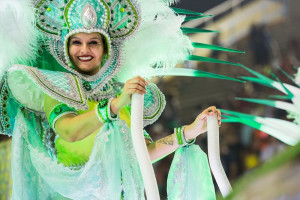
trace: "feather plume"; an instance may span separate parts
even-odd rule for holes
[[[299,66],[297,74],[295,74],[295,79],[296,85],[297,83],[299,87],[300,85],[300,68]]]
[[[19,63],[26,64],[33,60],[35,57],[37,46],[38,31],[36,30],[34,25],[35,15],[35,10],[32,5],[30,0],[0,0],[0,45],[0,77],[12,64]]]
[[[162,0],[166,5],[170,6],[175,4],[181,1],[179,0]]]
[[[171,9],[159,0],[155,0],[151,1],[147,0],[138,0],[141,11],[141,22],[134,36],[125,41],[122,51],[127,53],[123,57],[123,61],[118,75],[118,79],[123,82],[132,77],[139,74],[141,70],[151,67],[164,68],[174,67],[177,63],[186,59],[189,54],[191,54],[193,47],[188,37],[184,35],[180,29],[181,25],[185,18],[185,16],[181,16],[175,15],[172,9]]]

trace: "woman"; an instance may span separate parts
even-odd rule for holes
[[[69,146],[74,146],[73,150],[74,152],[78,151],[85,156],[80,162],[86,161],[92,149],[95,136],[99,131],[103,123],[98,117],[96,112],[94,106],[90,106],[89,110],[78,115],[74,113],[68,113],[59,117],[53,127],[61,139],[67,142],[70,142]],[[70,37],[69,46],[69,54],[72,62],[76,70],[83,74],[90,75],[94,75],[100,70],[100,66],[105,49],[105,45],[101,35],[97,33],[77,33]],[[116,117],[122,107],[129,105],[132,93],[146,94],[146,87],[148,84],[143,78],[138,76],[127,81],[124,86],[120,95],[112,100],[110,106],[111,114]],[[165,156],[174,151],[179,147],[175,140],[174,133],[153,143],[148,138],[146,141],[151,159],[153,161]],[[184,130],[185,138],[190,141],[197,137],[200,133],[206,132],[206,117],[211,116],[218,115],[219,125],[221,125],[220,111],[213,106],[212,106],[201,113],[193,123],[185,127]],[[62,103],[48,96],[46,96],[44,106],[46,115],[49,122],[50,113],[56,106]],[[58,153],[58,158],[63,157],[59,151]],[[64,162],[68,159],[62,159],[61,163]],[[71,153],[72,153],[72,149],[68,149]],[[70,144],[74,142],[78,142],[75,144]],[[77,163],[68,163],[72,165]],[[97,102],[93,102],[95,106]]]
[[[58,65],[65,68],[64,73],[59,70],[48,70],[55,65],[46,59],[45,70],[21,65],[16,65],[9,69],[1,84],[2,109],[1,122],[1,133],[13,136],[13,155],[12,159],[13,183],[13,199],[119,199],[135,199],[144,199],[144,188],[133,147],[129,127],[135,123],[130,121],[130,102],[132,93],[145,94],[144,113],[144,126],[154,123],[163,111],[165,103],[164,96],[155,84],[149,84],[142,77],[133,75],[137,68],[145,69],[154,65],[173,66],[178,60],[182,60],[191,51],[191,43],[179,30],[179,26],[170,32],[170,27],[160,26],[171,22],[176,25],[181,24],[184,18],[176,15],[165,3],[158,0],[148,1],[138,1],[55,0],[35,1],[34,9],[38,9],[36,23],[36,28],[46,35],[52,56],[56,59]],[[201,112],[192,124],[175,129],[175,133],[153,143],[146,131],[144,134],[151,160],[157,160],[181,147],[187,146],[200,134],[206,131],[206,116],[218,115],[219,126],[221,122],[220,111],[213,106]],[[212,188],[211,177],[205,184]],[[144,46],[139,42],[141,38],[145,41]],[[152,57],[147,54],[150,48]],[[155,9],[149,9],[150,4]]]

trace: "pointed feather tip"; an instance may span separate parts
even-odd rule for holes
[[[219,110],[223,113],[224,113],[228,114],[225,116],[230,119],[235,118],[235,119],[239,119],[239,118],[247,120],[251,119],[251,120],[257,117],[257,116],[252,115],[238,112],[234,111],[233,111],[222,109]]]
[[[213,50],[220,51],[224,51],[236,53],[243,53],[244,55],[245,51],[242,51],[234,49],[224,47],[210,44],[200,43],[196,42],[192,42],[192,46],[195,48],[203,48]]]
[[[205,18],[211,17],[214,15],[201,15],[197,16],[186,16],[184,20],[184,22],[195,20]]]
[[[215,63],[224,64],[232,65],[242,67],[240,66],[244,66],[242,64],[238,63],[234,63],[226,61],[213,58],[206,57],[194,55],[189,55],[186,60],[194,61],[205,62]]]
[[[212,30],[203,29],[199,28],[192,28],[184,27],[180,27],[180,28],[184,35],[185,34],[200,33],[221,33],[220,31]]]
[[[271,73],[271,76],[278,82],[279,82],[284,89],[287,93],[289,97],[293,98],[294,96],[294,94],[288,89],[287,89],[280,79],[273,73]]]
[[[194,15],[203,15],[203,13],[192,11],[184,9],[174,7],[170,7],[172,10],[178,14]]]
[[[292,98],[288,96],[282,95],[270,95],[267,97],[277,99],[288,100],[292,100]]]

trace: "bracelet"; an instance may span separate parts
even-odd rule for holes
[[[180,126],[182,127],[174,128],[175,139],[177,142],[179,146],[179,147],[183,147],[188,146],[194,143],[196,139],[195,137],[193,140],[189,141],[187,141],[184,135],[184,127],[186,126]]]
[[[55,131],[55,123],[58,119],[64,115],[72,113],[73,114],[78,115],[78,114],[75,109],[70,107],[65,104],[60,104],[56,105],[56,106],[52,108],[51,113],[50,111],[49,123],[53,130]]]
[[[119,119],[118,115],[112,116],[111,109],[110,110],[111,101],[114,99],[112,98],[110,99],[104,99],[99,102],[95,109],[96,115],[97,113],[98,118],[103,124],[106,123]]]

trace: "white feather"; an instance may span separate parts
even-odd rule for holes
[[[193,49],[191,42],[188,37],[184,35],[180,29],[182,23],[185,17],[176,15],[174,13],[169,7],[159,0],[139,0],[140,7],[142,15],[141,18],[141,23],[135,35],[126,41],[121,52],[127,52],[123,56],[123,60],[121,68],[118,74],[118,79],[123,82],[132,77],[139,74],[141,70],[151,67],[174,67],[177,63],[186,59]]]
[[[177,3],[181,0],[161,0],[168,5],[172,5]]]
[[[300,68],[299,66],[297,73],[296,75],[295,73],[295,81],[300,87]]]
[[[9,67],[16,63],[27,63],[36,57],[35,56],[37,46],[37,40],[38,32],[35,28],[34,24],[35,16],[35,10],[31,4],[29,0],[0,0],[0,52],[0,77],[3,73]]]

